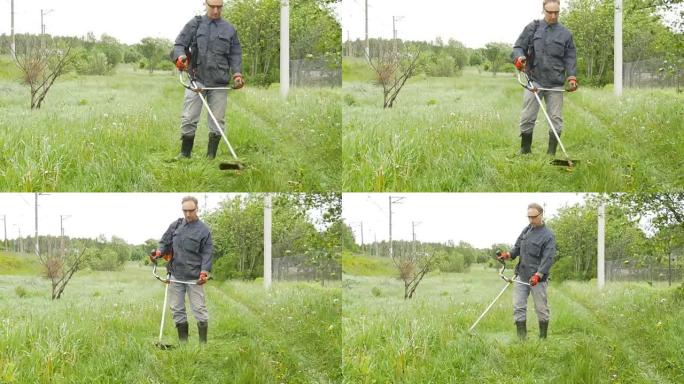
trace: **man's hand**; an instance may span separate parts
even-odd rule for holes
[[[567,78],[568,84],[568,92],[572,92],[576,91],[578,87],[578,83],[576,78],[575,76],[571,76]]]
[[[526,63],[526,57],[524,56],[520,56],[515,60],[514,64],[517,70],[522,72],[523,71],[524,71]]]
[[[538,274],[540,273],[536,273],[530,278],[529,282],[532,287],[536,286],[539,282],[541,278],[542,277]]]
[[[507,251],[500,251],[500,250],[496,252],[497,260],[505,260],[510,259],[510,253]]]
[[[184,55],[182,55],[178,57],[175,64],[177,69],[180,71],[184,71],[187,67],[187,57]]]
[[[238,72],[236,72],[232,77],[234,84],[233,88],[236,89],[241,89],[245,84],[242,74]]]
[[[161,257],[161,253],[160,250],[156,249],[155,249],[151,251],[149,256],[152,263],[156,263],[156,260]]]
[[[206,283],[208,279],[208,275],[206,271],[205,273],[204,271],[200,273],[199,279],[197,283],[198,285],[202,285]]]

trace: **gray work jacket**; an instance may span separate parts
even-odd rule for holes
[[[196,78],[206,87],[222,87],[228,84],[233,73],[241,72],[242,58],[242,51],[239,39],[235,27],[223,19],[211,20],[205,15],[198,20],[194,18],[189,21],[177,37],[175,41],[172,59],[175,62],[179,56],[186,54],[186,50],[190,47],[195,29],[197,38],[196,66],[189,69],[194,71]]]
[[[541,281],[546,281],[555,258],[556,252],[556,245],[555,236],[551,230],[545,225],[536,228],[528,225],[522,232],[518,238],[513,249],[509,252],[513,260],[520,255],[520,260],[515,271],[522,281],[526,282],[537,272],[543,274]]]
[[[563,87],[568,76],[576,76],[576,51],[571,32],[560,23],[549,25],[542,19],[531,22],[526,26],[516,41],[511,56],[514,62],[518,57],[523,56],[527,57],[527,70],[531,79],[543,87]]]
[[[167,266],[168,271],[177,279],[187,281],[199,279],[200,272],[205,271],[210,272],[212,267],[213,243],[209,228],[200,220],[189,223],[184,219],[179,219],[172,223],[164,234],[160,242],[158,247],[162,254],[166,254],[171,248],[173,252],[173,257],[171,262]]]

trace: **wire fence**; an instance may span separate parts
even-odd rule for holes
[[[337,66],[332,62],[322,59],[301,59],[290,61],[290,84],[295,87],[340,87],[342,83],[341,67],[338,62]]]
[[[623,83],[624,87],[635,88],[675,88],[679,90],[684,86],[684,58],[669,60],[661,58],[650,59],[632,62],[628,63],[624,63],[623,72]]]
[[[290,281],[311,281],[342,280],[342,267],[336,260],[327,258],[313,258],[309,256],[287,256],[289,257],[274,258],[272,261],[272,276],[273,280]]]
[[[606,280],[611,281],[666,281],[679,282],[684,281],[684,266],[676,264],[676,259],[671,262],[670,267],[664,267],[659,264],[658,266],[650,265],[639,265],[635,262],[631,260],[620,260],[606,261]]]

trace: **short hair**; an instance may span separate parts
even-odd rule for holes
[[[540,214],[543,214],[544,210],[542,206],[536,203],[531,203],[528,205],[528,209],[532,208],[533,209],[537,210]]]
[[[193,196],[184,196],[182,200],[182,204],[186,202],[187,201],[192,201],[194,204],[196,209],[198,206],[198,200]]]
[[[543,0],[543,6],[544,6],[548,3],[558,3],[556,4],[560,5],[560,0]]]

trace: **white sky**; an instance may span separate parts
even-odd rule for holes
[[[198,193],[51,193],[38,195],[39,235],[60,235],[60,215],[72,215],[64,220],[65,234],[70,237],[81,237],[94,238],[103,233],[109,240],[112,235],[123,238],[130,244],[140,244],[149,238],[159,239],[172,221],[183,216],[181,205],[182,196],[191,195],[199,199],[200,217],[205,211],[205,195],[208,212],[218,207],[219,202],[236,194]],[[6,214],[7,226],[7,235],[9,239],[17,238],[20,229],[22,237],[33,236],[35,231],[34,210],[34,193],[1,193],[0,198],[0,219]],[[0,221],[0,238],[4,238],[4,228]]]
[[[541,0],[422,0],[418,1],[400,0],[368,0],[369,8],[369,37],[391,38],[393,34],[392,20],[395,15],[403,18],[396,23],[398,37],[404,40],[432,41],[439,36],[446,42],[452,37],[471,48],[483,47],[487,42],[508,42],[512,44],[525,26],[531,21],[542,17]],[[364,0],[343,0],[341,14],[344,41],[349,36],[354,40],[365,36]]]
[[[388,240],[389,234],[389,196],[406,197],[398,204],[393,204],[393,240],[412,240],[412,221],[422,222],[416,226],[416,239],[425,242],[445,242],[452,239],[455,243],[463,240],[478,248],[488,247],[495,243],[514,243],[521,230],[528,224],[527,207],[529,203],[536,202],[545,207],[545,217],[549,219],[555,215],[559,208],[584,201],[585,194],[565,193],[413,193],[406,194],[396,193],[390,194],[380,193],[344,193],[343,198],[343,218],[355,232],[356,242],[360,244],[360,222],[363,221],[364,243],[372,243],[377,235],[377,241]]]
[[[52,35],[83,36],[92,31],[98,39],[103,33],[113,36],[123,43],[130,44],[138,43],[143,37],[155,37],[166,38],[173,41],[185,24],[196,14],[205,12],[204,0],[173,1],[163,0],[115,0],[111,1],[91,0],[15,0],[15,33],[41,33],[41,10],[53,10],[43,17],[47,33]],[[11,0],[0,0],[0,34],[10,34],[11,26]]]

